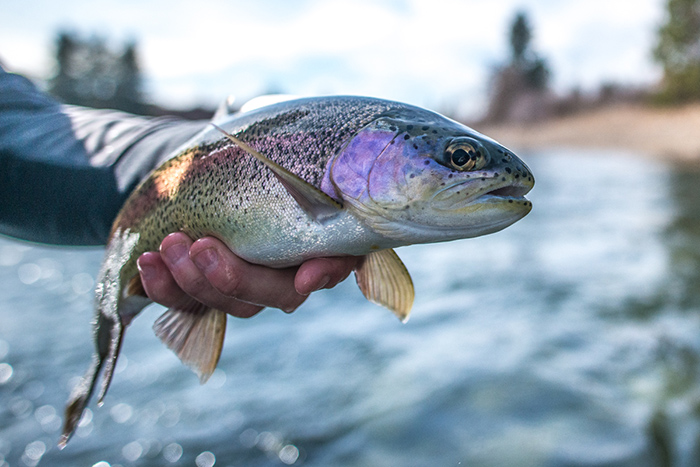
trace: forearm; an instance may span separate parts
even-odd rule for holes
[[[89,109],[62,105],[40,92],[27,80],[20,76],[6,73],[0,69],[0,233],[35,242],[69,245],[96,245],[105,243],[113,220],[122,204],[135,185],[158,164],[172,155],[173,151],[205,126],[207,122],[189,122],[170,119],[150,119],[115,111]]]
[[[109,231],[111,220],[119,210],[125,194],[118,191],[111,167],[70,166],[48,164],[42,161],[34,161],[19,157],[12,153],[0,153],[0,233],[20,239],[41,243],[65,245],[96,245],[105,243]]]

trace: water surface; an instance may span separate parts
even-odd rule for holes
[[[92,407],[65,451],[56,450],[64,404],[73,385],[86,368],[91,354],[92,285],[103,252],[96,250],[43,248],[0,238],[0,466],[148,466],[152,465],[245,466],[290,465],[329,466],[401,465],[540,466],[692,466],[700,463],[700,170],[674,168],[620,153],[551,151],[522,155],[537,177],[532,214],[503,232],[477,239],[398,249],[415,280],[417,297],[410,322],[401,325],[392,314],[365,301],[351,279],[333,290],[315,294],[292,316],[271,309],[250,320],[230,320],[220,367],[204,387],[154,336],[150,327],[163,308],[149,307],[129,328],[112,387],[102,408]]]

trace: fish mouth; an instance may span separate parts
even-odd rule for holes
[[[466,192],[471,181],[466,180],[451,185],[441,190],[432,197],[431,206],[436,209],[443,210],[454,210],[473,205],[485,203],[512,202],[529,202],[525,196],[532,188],[532,184],[513,181],[504,182],[491,187],[485,187],[470,194]]]
[[[488,191],[478,197],[481,198],[488,196],[502,198],[509,198],[513,199],[526,200],[525,195],[531,190],[532,186],[516,185],[510,185],[498,188]]]

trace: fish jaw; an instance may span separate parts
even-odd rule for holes
[[[532,209],[532,204],[525,196],[532,188],[535,180],[530,176],[506,177],[497,172],[490,173],[483,173],[476,188],[469,192],[468,181],[457,182],[438,192],[426,203],[430,211],[443,214],[442,221],[452,218],[452,222],[441,223],[442,227],[453,227],[464,235],[464,239],[497,232],[511,225],[526,216]],[[464,224],[465,219],[469,219],[469,225]]]

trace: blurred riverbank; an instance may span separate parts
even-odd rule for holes
[[[512,123],[475,125],[477,130],[516,150],[526,150],[551,148],[611,149],[640,154],[662,160],[693,163],[700,162],[700,104],[691,104],[680,107],[655,107],[638,104],[620,104],[583,112],[564,117],[529,123]]]

